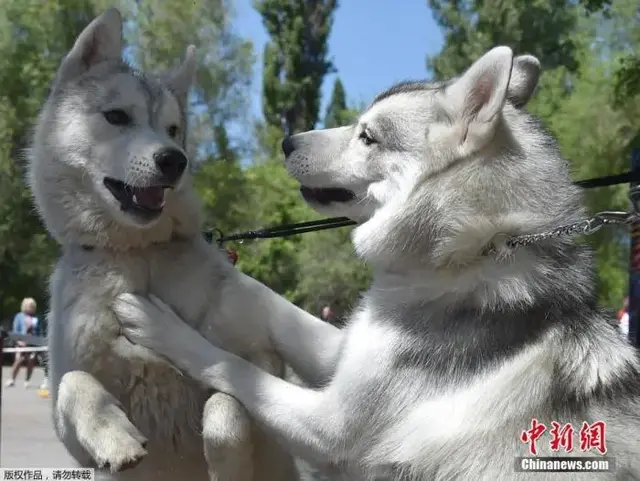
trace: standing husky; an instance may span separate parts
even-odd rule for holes
[[[462,76],[439,84],[402,83],[379,95],[353,126],[298,134],[283,142],[288,170],[301,183],[304,199],[322,213],[348,216],[360,222],[353,235],[356,251],[376,268],[375,280],[345,330],[321,333],[305,319],[291,332],[291,319],[270,320],[270,329],[278,339],[279,353],[294,367],[312,362],[317,368],[307,378],[323,384],[319,391],[293,386],[213,346],[158,299],[126,294],[119,296],[115,309],[129,340],[159,352],[209,386],[233,395],[295,454],[330,466],[346,480],[569,480],[640,479],[640,370],[636,352],[616,335],[597,310],[591,253],[568,238],[552,238],[510,251],[503,236],[542,232],[584,217],[579,195],[552,138],[522,109],[535,90],[540,63],[531,56],[515,57],[508,47],[497,47],[478,59]],[[615,473],[525,473],[515,471],[516,457],[527,456],[533,418],[547,427],[536,443],[538,456],[558,456],[571,446],[550,449],[553,422],[572,425],[574,446],[569,456],[599,455],[581,452],[586,438],[597,444],[600,421],[605,422],[607,456],[615,458]],[[297,356],[285,347],[304,340],[314,348]],[[240,307],[237,318],[248,319],[252,313]]]
[[[256,296],[238,298],[233,268],[224,254],[208,245],[200,234],[200,207],[192,187],[185,152],[187,94],[194,74],[194,48],[190,47],[183,65],[162,79],[139,73],[122,62],[122,18],[114,8],[94,20],[81,34],[62,64],[38,123],[30,156],[29,182],[44,223],[64,249],[52,276],[49,347],[54,421],[57,434],[72,455],[82,464],[110,468],[113,474],[140,463],[136,469],[112,475],[116,479],[143,481],[193,480],[248,481],[286,481],[296,476],[290,456],[252,424],[242,406],[228,395],[207,390],[146,349],[132,344],[120,335],[120,328],[111,304],[120,292],[152,293],[165,301],[206,338],[224,346],[280,377],[284,366],[272,347],[263,320],[269,307]],[[287,317],[312,317],[290,304],[278,301]],[[253,306],[247,319],[235,319],[234,304]]]

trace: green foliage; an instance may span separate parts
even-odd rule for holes
[[[438,55],[428,58],[427,63],[436,78],[446,78],[456,75],[468,67],[470,59],[478,58],[494,45],[507,45],[520,52],[535,55],[540,59],[545,69],[561,66],[573,70],[578,67],[575,58],[576,45],[573,35],[579,16],[579,9],[573,0],[506,1],[502,2],[451,0],[427,0],[436,20],[443,30],[445,37],[445,44],[443,49]]]
[[[324,128],[330,128],[348,125],[355,121],[364,107],[359,108],[349,107],[347,103],[346,93],[343,85],[338,77],[335,81],[331,99],[328,105],[324,120]]]
[[[537,93],[528,108],[543,120],[557,139],[562,152],[571,161],[575,179],[593,178],[629,170],[630,148],[638,139],[640,109],[636,72],[637,66],[628,55],[619,52],[640,52],[640,21],[636,15],[637,3],[632,0],[622,0],[613,4],[597,0],[584,2],[588,10],[572,1],[542,0],[531,2],[478,2],[428,0],[445,33],[446,43],[441,52],[427,60],[436,77],[448,76],[469,66],[474,59],[493,46],[500,44],[510,45],[516,53],[533,53],[542,61],[543,73]],[[599,277],[600,300],[607,305],[617,307],[626,290],[628,271],[628,249],[619,242],[620,237],[628,234],[619,230],[604,230],[587,240],[595,248]],[[629,207],[627,197],[628,185],[584,191],[589,211],[618,209],[624,210]]]
[[[345,124],[344,120],[342,117],[347,109],[346,93],[343,85],[339,78],[336,78],[333,89],[331,99],[327,107],[324,120],[324,128],[334,128]]]
[[[619,95],[617,66],[622,58],[618,53],[622,44],[637,50],[640,46],[640,36],[636,34],[639,25],[633,14],[636,7],[633,1],[624,0],[611,7],[605,14],[601,12],[590,15],[581,21],[576,37],[582,39],[578,56],[579,68],[570,79],[572,89],[551,115],[544,117],[547,124],[558,139],[562,152],[572,163],[575,178],[580,179],[597,177],[627,171],[630,166],[630,151],[634,143],[633,137],[639,132],[637,120],[640,113],[637,91],[635,101],[630,93],[623,106],[615,101]],[[628,248],[619,242],[620,238],[630,235],[626,231],[607,229],[586,240],[595,248],[598,271],[600,299],[604,304],[613,307],[618,306],[627,289],[629,261]],[[629,208],[627,184],[608,188],[590,189],[585,192],[585,200],[590,211],[611,210],[625,210]],[[541,89],[532,109],[537,109],[552,97],[552,93]],[[593,35],[598,35],[598,42],[593,42]]]
[[[27,295],[35,298],[41,307],[46,305],[46,280],[56,253],[56,245],[49,240],[32,207],[29,192],[23,180],[25,171],[25,149],[28,145],[29,134],[59,62],[72,43],[75,35],[93,15],[91,2],[81,0],[63,0],[42,2],[37,0],[4,0],[0,9],[0,90],[0,216],[3,220],[0,226],[0,276],[2,291],[0,295],[0,320],[6,319],[18,309],[21,299]]]
[[[333,66],[327,57],[327,41],[331,30],[334,11],[338,5],[337,0],[256,0],[255,5],[262,17],[264,26],[271,37],[264,50],[263,96],[263,112],[267,123],[281,128],[285,135],[313,129],[318,119],[320,104],[320,91],[325,75],[333,71]]]
[[[614,99],[616,108],[622,108],[629,99],[637,98],[640,91],[640,57],[632,54],[621,59],[619,69],[616,73]]]
[[[289,175],[280,161],[273,159],[254,165],[244,173],[252,195],[248,202],[251,207],[250,217],[253,223],[252,228],[290,224],[318,217],[302,202],[298,193],[299,186]],[[253,241],[239,246],[240,259],[238,265],[243,271],[261,281],[294,302],[301,302],[296,295],[296,287],[299,279],[298,254],[300,246],[307,238],[303,236]]]
[[[317,312],[325,305],[331,305],[336,315],[340,317],[349,312],[355,305],[360,295],[370,284],[372,277],[370,268],[360,261],[353,250],[350,237],[352,228],[343,228],[336,230],[322,231],[309,236],[299,252],[299,280],[296,290],[297,298],[303,308],[311,312]]]
[[[588,14],[599,11],[607,11],[611,7],[613,0],[581,0],[580,2],[585,8]]]

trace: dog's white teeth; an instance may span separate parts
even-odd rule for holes
[[[134,203],[138,203],[138,200],[136,195],[134,194],[132,198],[132,199]]]

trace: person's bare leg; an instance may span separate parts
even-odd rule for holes
[[[35,362],[36,360],[34,355],[29,354],[27,357],[26,362],[26,374],[25,383],[29,383],[35,366]]]
[[[15,353],[15,357],[14,362],[12,366],[11,377],[7,384],[8,386],[12,386],[15,382],[17,376],[24,360],[24,359],[21,353]]]

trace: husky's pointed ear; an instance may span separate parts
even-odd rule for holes
[[[509,47],[501,46],[492,49],[475,62],[465,73],[446,89],[446,95],[453,108],[454,121],[459,129],[460,134],[459,138],[460,146],[464,151],[469,152],[481,148],[483,143],[493,131],[505,102],[511,73],[513,58],[513,52]]]
[[[61,64],[56,80],[57,83],[71,79],[85,72],[95,65],[104,61],[120,59],[123,47],[122,28],[122,16],[116,8],[110,8],[92,21],[81,33],[76,40],[74,45]]]
[[[539,79],[541,67],[540,63],[537,58],[531,55],[522,55],[514,58],[511,76],[509,83],[507,95],[508,100],[517,108],[521,108],[526,105],[533,95]]]
[[[185,106],[189,90],[193,83],[196,70],[196,57],[195,55],[196,49],[194,45],[189,45],[186,50],[185,58],[181,65],[171,74],[167,82],[170,89],[182,102]]]

